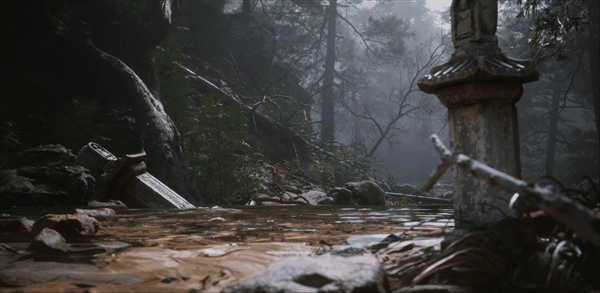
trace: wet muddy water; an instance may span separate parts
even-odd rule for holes
[[[117,215],[113,216],[97,217],[102,225],[100,232],[88,243],[69,243],[72,252],[61,256],[28,253],[29,238],[22,234],[1,234],[1,241],[22,252],[19,261],[74,263],[95,266],[95,271],[80,273],[97,277],[99,281],[78,281],[79,286],[71,285],[59,278],[50,282],[18,288],[22,291],[34,291],[40,288],[50,291],[70,290],[115,291],[218,291],[241,279],[257,274],[267,265],[286,255],[313,255],[319,248],[349,245],[365,247],[377,243],[391,233],[423,241],[440,240],[440,233],[454,226],[451,206],[437,206],[399,207],[395,206],[325,207],[281,206],[242,206],[230,208],[199,208],[192,210],[116,209]],[[34,220],[45,214],[73,213],[74,207],[55,208],[1,208],[0,213],[10,214],[10,218],[0,219],[0,226],[13,219],[24,216]],[[115,275],[130,276],[130,281],[101,281]],[[11,291],[17,288],[1,287],[0,291]]]

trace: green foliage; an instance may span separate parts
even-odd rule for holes
[[[229,204],[240,197],[248,197],[254,194],[258,183],[252,178],[253,160],[254,155],[253,149],[247,142],[250,135],[245,118],[238,107],[232,106],[223,106],[220,99],[210,95],[204,99],[199,114],[194,119],[196,123],[195,128],[184,137],[184,143],[186,147],[186,154],[199,191],[204,195],[206,204],[217,203],[221,204],[225,203]]]
[[[522,5],[519,14],[516,16],[520,18],[532,16],[534,23],[532,30],[533,35],[528,41],[528,45],[534,49],[531,55],[537,62],[541,63],[547,60],[552,60],[563,61],[570,58],[569,54],[563,48],[564,45],[570,43],[577,34],[583,32],[589,24],[589,14],[586,8],[584,0],[558,0],[554,1],[538,0],[517,0],[517,4]]]
[[[331,145],[331,151],[335,156],[335,158],[327,157],[323,157],[319,160],[304,164],[303,168],[307,176],[337,186],[341,186],[348,182],[354,182],[370,179],[366,174],[372,170],[372,165],[369,159],[364,157],[366,150],[362,144],[354,143],[350,144]]]
[[[188,30],[183,26],[186,20],[182,17],[175,17],[173,21],[173,27],[155,54],[158,74],[161,81],[161,99],[166,111],[174,122],[182,136],[185,155],[197,188],[207,205],[218,204],[231,204],[241,197],[247,197],[253,195],[258,184],[251,175],[255,164],[253,148],[247,143],[250,138],[250,132],[245,118],[238,107],[223,105],[223,100],[220,93],[212,92],[198,92],[191,80],[187,78],[176,63],[192,68],[191,60],[187,57],[185,44],[188,43]]]

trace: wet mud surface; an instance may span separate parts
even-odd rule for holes
[[[265,267],[286,255],[314,255],[319,249],[347,245],[363,247],[377,243],[391,233],[424,242],[439,243],[441,232],[453,227],[452,209],[448,207],[314,207],[292,206],[259,206],[226,208],[199,208],[190,210],[115,209],[118,215],[97,217],[103,227],[91,240],[68,243],[70,252],[62,254],[27,251],[30,239],[27,233],[2,233],[0,241],[19,252],[1,254],[2,282],[0,292],[70,291],[75,292],[141,291],[158,292],[217,292],[241,279],[256,275]],[[45,211],[33,208],[1,209],[11,217],[0,219],[0,225],[23,216],[34,220],[47,213],[72,213],[73,207]]]

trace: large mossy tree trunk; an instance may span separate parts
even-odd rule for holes
[[[194,205],[202,204],[203,200],[194,185],[182,149],[180,136],[174,123],[165,112],[161,103],[154,97],[140,77],[127,65],[118,58],[99,49],[94,44],[93,23],[84,22],[86,15],[94,14],[95,10],[89,10],[91,1],[72,2],[50,1],[15,1],[3,6],[1,38],[9,42],[2,46],[2,73],[1,84],[3,113],[31,113],[41,117],[38,122],[30,122],[32,115],[13,115],[9,118],[1,117],[3,125],[10,123],[31,133],[22,133],[18,138],[25,144],[62,144],[68,137],[69,147],[75,151],[89,141],[98,142],[118,156],[139,151],[144,148],[148,156],[147,168],[150,173]],[[127,113],[116,113],[111,107],[115,104],[122,105]],[[107,116],[116,117],[117,126],[107,124]],[[45,132],[38,129],[48,129],[45,139],[33,136]],[[167,1],[153,1],[164,9]],[[161,31],[168,29],[169,23],[162,21]]]
[[[599,12],[600,5],[599,1],[588,0],[587,5],[591,21],[589,33],[590,43],[589,41],[590,59],[590,69],[593,91],[592,99],[594,111],[597,133],[600,140],[600,138],[600,83],[598,84],[600,67],[600,53],[599,40],[600,10]]]

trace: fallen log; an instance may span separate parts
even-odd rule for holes
[[[568,197],[563,195],[548,187],[542,187],[531,185],[526,182],[494,169],[467,156],[462,154],[454,154],[446,148],[437,135],[433,134],[431,140],[436,150],[440,155],[442,162],[421,191],[426,192],[433,186],[450,165],[457,165],[470,171],[474,177],[481,179],[507,190],[515,193],[510,202],[510,208],[515,207],[516,202],[531,210],[542,210],[552,217],[558,222],[563,224],[577,233],[580,237],[589,241],[598,248],[600,245],[600,213],[596,213],[591,209]]]
[[[453,202],[449,199],[438,198],[432,197],[421,196],[411,195],[399,193],[385,192],[386,195],[391,196],[397,198],[407,198],[415,202],[421,203],[432,204],[445,204],[449,205]]]

